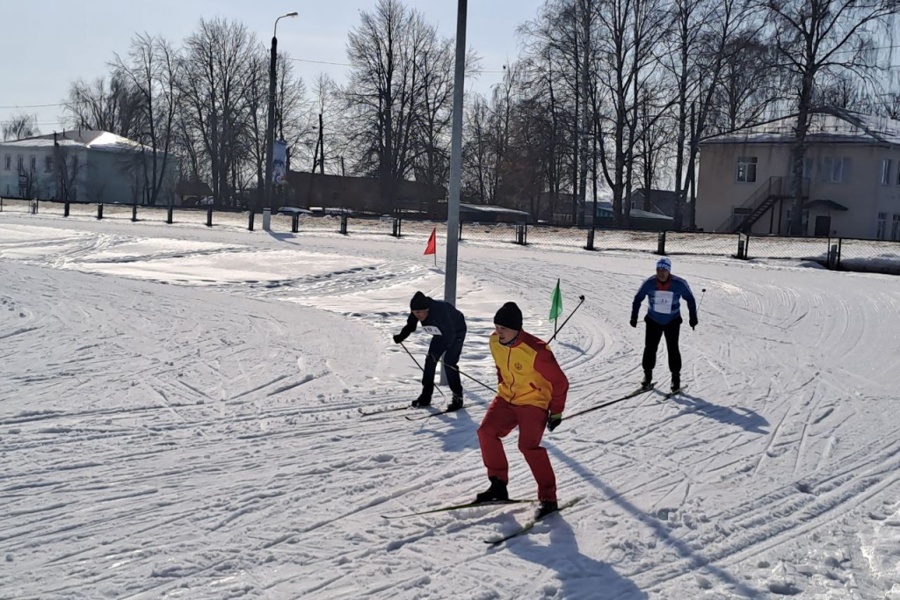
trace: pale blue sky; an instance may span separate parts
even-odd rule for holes
[[[38,2],[19,2],[0,0],[0,121],[22,112],[36,115],[43,134],[58,129],[62,108],[56,105],[66,97],[70,82],[79,78],[89,81],[109,71],[107,64],[116,52],[124,55],[135,32],[161,35],[177,45],[195,29],[200,19],[218,16],[243,22],[268,46],[275,17],[288,12],[299,11],[299,18],[280,20],[278,27],[279,48],[300,60],[346,63],[346,33],[358,24],[360,11],[372,10],[376,0],[329,0],[321,3],[302,0],[45,0]],[[473,0],[468,3],[467,45],[481,54],[483,74],[475,81],[467,82],[467,90],[486,91],[500,79],[502,66],[507,59],[517,57],[519,40],[514,31],[522,23],[535,17],[544,0]],[[447,37],[455,37],[457,0],[407,0],[406,5],[419,11]],[[323,71],[342,83],[347,66],[294,62],[297,73],[310,83]]]

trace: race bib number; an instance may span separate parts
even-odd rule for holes
[[[429,325],[423,325],[422,328],[423,331],[432,335],[441,335],[441,332],[439,328],[435,326]]]
[[[654,294],[654,312],[665,314],[671,314],[673,309],[674,299],[674,294],[670,291],[656,291]]]

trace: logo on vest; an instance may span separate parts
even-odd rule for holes
[[[517,362],[514,365],[514,369],[517,371],[521,372],[523,368],[523,366],[521,363]]]

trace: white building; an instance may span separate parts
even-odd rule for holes
[[[108,132],[87,130],[75,130],[0,143],[0,196],[54,200],[68,200],[73,202],[147,204],[151,202],[154,178],[158,183],[157,205],[166,205],[177,202],[174,189],[177,178],[178,166],[174,155],[159,153],[154,167],[152,149],[133,141]]]

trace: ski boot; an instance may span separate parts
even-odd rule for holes
[[[557,501],[541,501],[540,506],[537,511],[535,515],[535,519],[540,519],[559,510]]]
[[[673,393],[678,392],[681,388],[680,377],[680,373],[672,373],[671,378],[671,392]]]
[[[425,408],[431,405],[431,396],[420,395],[417,399],[412,402],[411,405],[414,408]]]
[[[490,502],[494,502],[507,501],[509,498],[507,488],[507,483],[496,477],[490,477],[490,487],[485,491],[476,495],[475,503]]]
[[[644,378],[641,383],[642,389],[649,389],[652,385],[653,381],[652,380],[652,370],[646,369],[644,371]]]
[[[459,393],[454,392],[452,395],[452,399],[446,410],[450,412],[459,410],[463,408],[463,396],[461,392]]]

